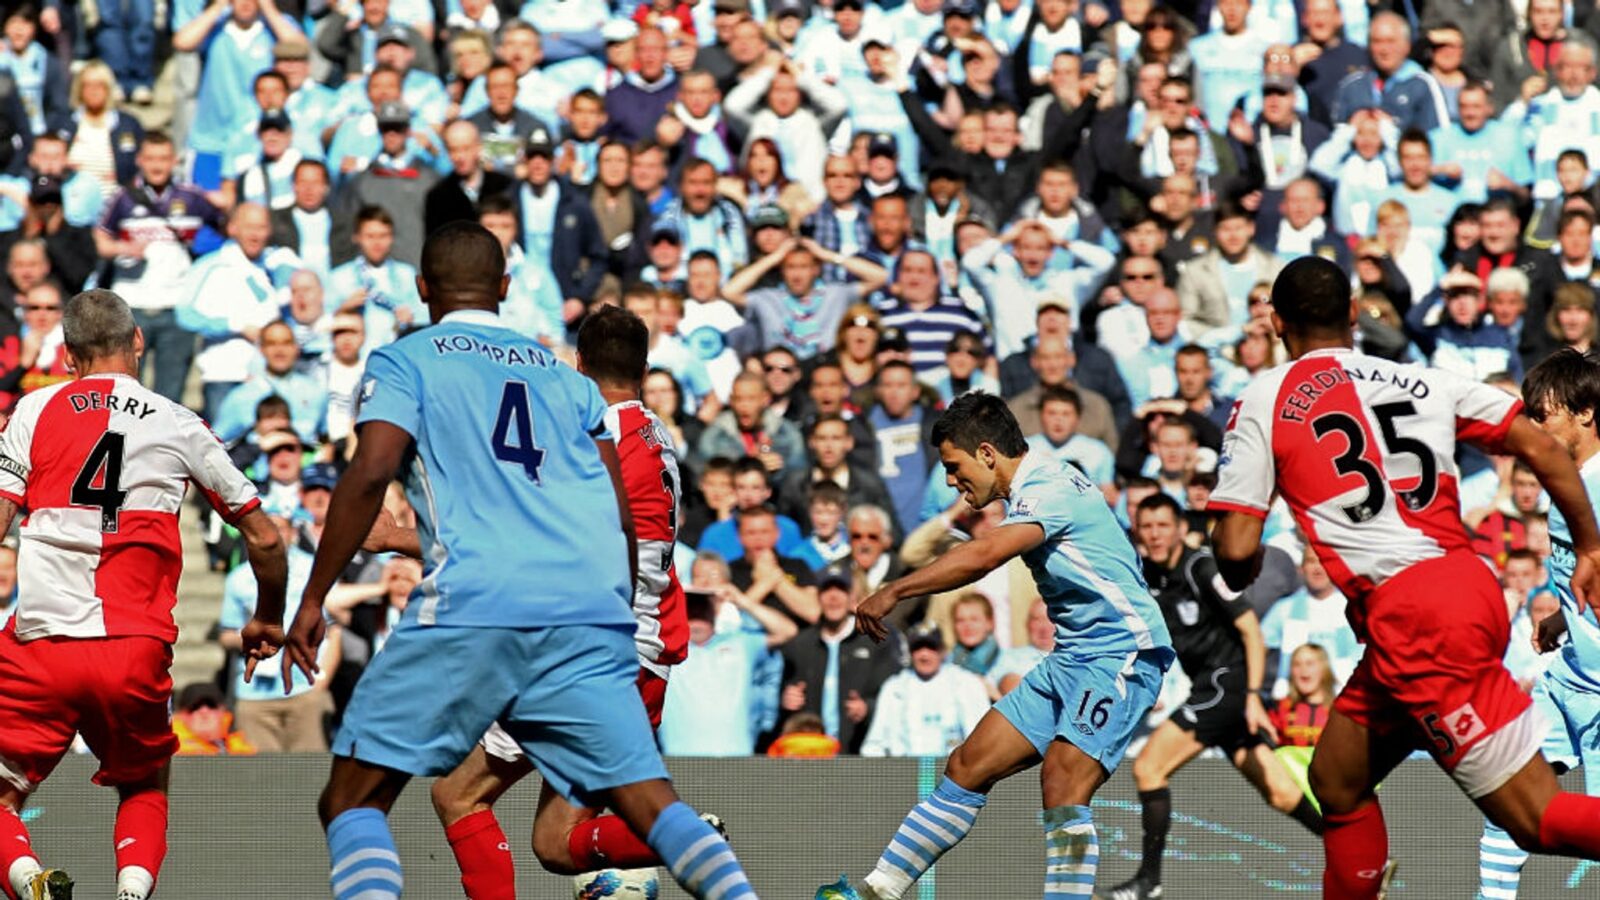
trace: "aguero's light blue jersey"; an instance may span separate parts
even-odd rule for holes
[[[1569,640],[1563,645],[1556,661],[1552,663],[1545,676],[1577,689],[1590,692],[1600,692],[1600,625],[1593,611],[1579,605],[1571,590],[1571,581],[1575,565],[1575,552],[1569,527],[1560,511],[1553,504],[1549,512],[1548,523],[1552,548],[1547,564],[1552,583],[1556,589],[1568,627]],[[1600,500],[1600,455],[1596,455],[1583,464],[1579,471],[1592,505]]]
[[[1114,655],[1130,656],[1140,651],[1157,651],[1165,668],[1174,658],[1168,629],[1143,577],[1139,558],[1105,501],[1104,493],[1073,465],[1030,451],[1023,459],[1012,480],[1004,525],[1031,523],[1044,528],[1046,541],[1023,555],[1056,627],[1056,652],[1075,657]]]
[[[505,327],[494,312],[472,310],[449,313],[439,324],[371,352],[360,391],[357,423],[388,421],[414,436],[415,448],[403,477],[407,496],[417,515],[425,575],[413,593],[401,627],[423,625],[529,628],[572,625],[633,626],[631,577],[614,488],[593,439],[611,439],[604,418],[607,406],[593,382],[559,361],[541,345]]]

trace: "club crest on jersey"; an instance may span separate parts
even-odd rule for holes
[[[1024,516],[1033,515],[1037,507],[1038,499],[1030,497],[1020,498],[1011,504],[1011,514]]]

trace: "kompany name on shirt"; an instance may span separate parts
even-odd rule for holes
[[[529,346],[503,346],[472,335],[455,334],[430,338],[435,353],[441,356],[465,353],[485,356],[497,363],[544,368],[557,364],[555,358],[546,351]]]

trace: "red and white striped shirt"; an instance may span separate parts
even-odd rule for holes
[[[685,596],[673,563],[680,499],[678,458],[669,435],[657,417],[636,400],[609,406],[605,423],[616,441],[622,478],[635,527],[638,550],[638,580],[635,586],[634,610],[637,621],[636,648],[642,667],[664,678],[669,667],[683,661],[687,653],[688,631]]]
[[[1360,622],[1362,602],[1378,585],[1416,563],[1471,548],[1460,510],[1456,443],[1462,439],[1493,450],[1501,444],[1522,403],[1503,391],[1442,371],[1336,349],[1315,351],[1257,377],[1236,402],[1224,441],[1217,487],[1208,501],[1208,510],[1244,512],[1264,517],[1276,493],[1281,495],[1334,582],[1351,601],[1351,623]]]
[[[137,379],[124,375],[95,375],[25,395],[0,438],[0,494],[24,510],[18,565],[18,600],[12,623],[20,640],[53,637],[153,636],[172,643],[178,635],[172,614],[182,563],[178,513],[190,480],[230,524],[260,504],[253,484],[233,466],[222,445],[195,413],[144,388]]]

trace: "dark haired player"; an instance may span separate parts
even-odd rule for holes
[[[390,481],[401,473],[418,522],[416,549],[426,571],[392,636],[362,675],[335,741],[333,767],[318,806],[330,849],[334,900],[397,900],[404,882],[386,815],[411,776],[447,774],[464,760],[496,721],[542,772],[545,781],[572,806],[609,805],[666,863],[693,897],[753,898],[742,869],[723,838],[677,797],[656,749],[648,717],[638,698],[633,595],[638,562],[634,527],[604,401],[595,383],[558,362],[545,348],[504,327],[496,312],[506,293],[505,260],[498,239],[477,223],[455,222],[436,230],[424,244],[419,291],[436,325],[373,352],[360,390],[359,449],[331,499],[324,536],[287,644],[286,686],[293,666],[314,674],[326,593],[371,531]]]
[[[1110,900],[1143,900],[1162,897],[1161,866],[1171,819],[1170,777],[1208,747],[1218,747],[1275,808],[1290,815],[1317,835],[1322,831],[1321,819],[1267,743],[1278,738],[1259,694],[1265,671],[1266,650],[1259,621],[1244,595],[1227,589],[1218,576],[1216,562],[1209,550],[1189,548],[1183,540],[1188,527],[1178,503],[1162,492],[1143,499],[1134,510],[1135,535],[1144,552],[1143,574],[1164,616],[1180,663],[1193,685],[1186,703],[1155,729],[1132,765],[1142,807],[1143,842],[1141,864],[1135,877],[1111,890]]]
[[[845,879],[817,891],[818,900],[899,900],[935,861],[968,834],[990,791],[1000,780],[1044,762],[1040,773],[1046,849],[1045,896],[1091,898],[1099,853],[1089,805],[1095,791],[1114,771],[1134,731],[1152,705],[1174,656],[1165,623],[1146,588],[1135,551],[1097,488],[1074,464],[1030,452],[1015,418],[998,396],[971,392],[953,401],[931,432],[948,481],[974,510],[1004,500],[1007,517],[988,534],[956,547],[925,568],[883,587],[859,605],[857,624],[878,642],[888,633],[882,620],[902,598],[950,590],[973,582],[1020,554],[1030,568],[1056,627],[1055,649],[988,713],[946,763],[945,778],[928,798],[912,809],[863,885],[853,888]]]
[[[1260,565],[1263,521],[1275,493],[1283,497],[1329,574],[1348,599],[1351,624],[1368,649],[1335,703],[1309,772],[1325,821],[1324,898],[1343,900],[1380,895],[1389,841],[1374,787],[1416,747],[1425,747],[1485,814],[1526,850],[1600,859],[1600,799],[1562,792],[1539,748],[1545,734],[1531,703],[1501,663],[1510,633],[1502,593],[1494,574],[1473,554],[1461,519],[1454,452],[1459,439],[1521,459],[1536,473],[1570,528],[1574,558],[1571,588],[1581,607],[1600,601],[1600,537],[1581,479],[1568,451],[1523,415],[1520,401],[1498,390],[1442,371],[1367,356],[1352,349],[1357,313],[1345,271],[1314,255],[1288,264],[1273,286],[1274,325],[1292,360],[1254,379],[1237,402],[1223,447],[1219,483],[1207,506],[1224,514],[1212,537],[1220,571],[1232,590],[1244,588]]]

